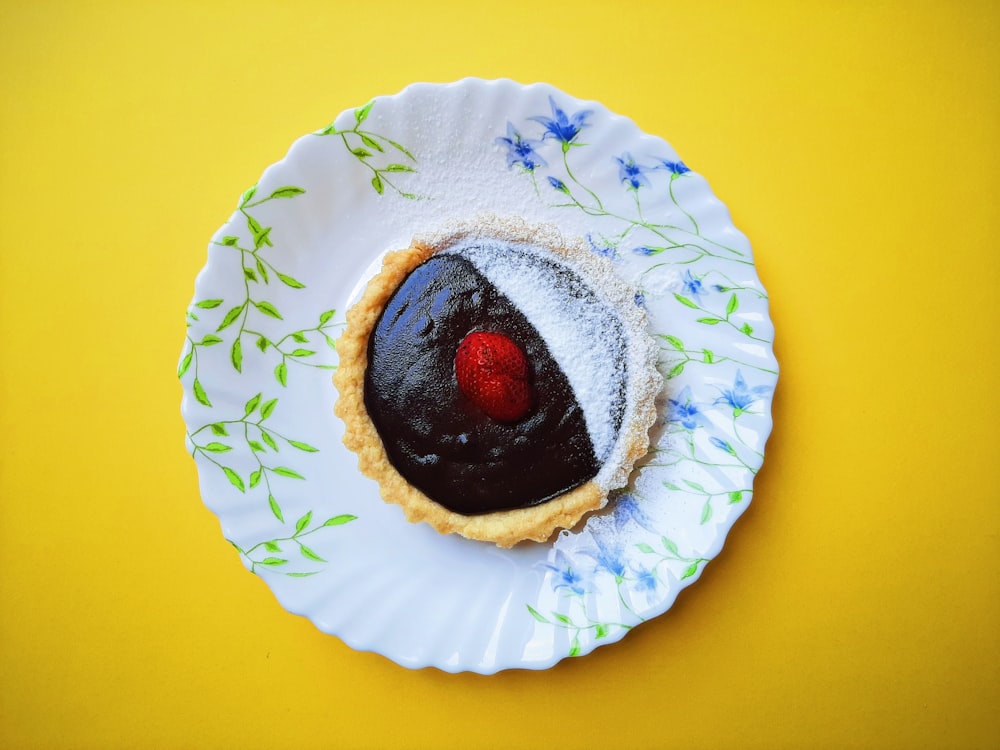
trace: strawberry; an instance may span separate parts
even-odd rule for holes
[[[532,396],[527,359],[522,349],[513,341],[501,333],[482,331],[473,331],[466,336],[458,347],[455,357],[455,373],[459,387],[465,396],[494,420],[505,422],[518,421],[526,415],[532,404]]]

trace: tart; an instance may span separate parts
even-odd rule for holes
[[[345,330],[337,343],[340,360],[334,379],[339,395],[334,411],[345,422],[344,444],[359,456],[359,470],[379,483],[383,500],[401,505],[410,522],[426,522],[437,530],[508,547],[524,540],[545,541],[558,529],[573,527],[588,513],[604,507],[611,490],[625,485],[635,462],[647,452],[662,379],[656,368],[657,347],[646,331],[646,317],[633,289],[615,274],[609,261],[592,253],[582,241],[568,240],[552,228],[532,226],[520,220],[482,217],[442,233],[414,238],[408,248],[386,254],[382,268],[348,312]]]

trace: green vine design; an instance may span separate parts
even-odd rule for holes
[[[729,294],[724,312],[720,313],[709,309],[695,301],[692,296],[674,292],[676,301],[688,308],[705,314],[695,322],[709,326],[724,325],[735,330],[749,340],[767,344],[772,342],[754,335],[754,328],[748,322],[738,326],[731,320],[740,308],[739,294],[749,294],[765,300],[767,295],[758,288],[738,284],[720,272],[713,270],[699,277],[690,276],[690,281],[685,286],[696,284],[698,289],[702,289],[702,282],[714,276],[725,282],[712,284],[711,289],[718,293]],[[679,337],[670,334],[652,333],[661,343],[661,352],[666,352],[667,358],[666,378],[671,379],[681,375],[688,364],[695,363],[709,365],[727,362],[776,376],[778,372],[772,368],[767,368],[753,362],[729,356],[721,356],[709,348],[689,349]],[[643,279],[650,273],[671,264],[657,264],[645,270],[640,278],[640,289]]]
[[[248,327],[241,332],[256,337],[255,346],[264,354],[271,348],[282,358],[274,369],[274,377],[281,386],[288,386],[288,363],[326,370],[334,370],[337,366],[314,361],[306,361],[318,354],[317,349],[306,346],[317,346],[311,342],[314,337],[321,337],[326,347],[336,352],[336,339],[329,334],[332,329],[343,327],[344,323],[331,323],[332,318],[336,314],[336,310],[329,310],[320,314],[317,325],[290,333],[277,340],[270,339],[263,333]]]
[[[314,340],[335,351],[335,340],[330,331],[344,324],[332,322],[336,310],[329,310],[320,314],[317,325],[290,332],[278,338],[269,337],[253,324],[251,316],[279,320],[285,320],[277,306],[260,295],[260,290],[267,287],[275,280],[289,288],[297,290],[307,288],[304,283],[282,271],[263,253],[274,245],[271,237],[272,227],[263,225],[250,211],[272,200],[295,198],[306,193],[303,188],[295,186],[278,187],[265,197],[257,197],[257,185],[242,193],[237,210],[245,220],[252,248],[236,234],[226,235],[212,244],[239,253],[244,293],[237,303],[230,306],[213,332],[196,339],[187,334],[185,351],[178,368],[178,377],[182,378],[193,367],[192,392],[198,402],[211,408],[212,402],[198,375],[199,350],[225,342],[220,333],[229,329],[236,330],[228,351],[230,363],[237,373],[242,373],[244,360],[244,340],[248,336],[261,353],[273,351],[281,357],[273,372],[276,382],[285,387],[288,382],[289,364],[331,370],[336,366],[320,362]],[[187,328],[200,321],[199,314],[203,311],[223,309],[227,302],[220,298],[195,301],[187,312]]]
[[[751,475],[756,475],[757,470],[741,458],[735,447],[730,443],[719,438],[714,438],[716,448],[727,454],[736,461],[731,463],[724,463],[698,458],[698,452],[694,444],[693,434],[688,430],[687,445],[688,450],[686,454],[674,448],[665,449],[658,446],[650,448],[651,460],[647,461],[643,466],[663,468],[672,468],[684,463],[690,463],[710,469],[734,469],[750,471]]]
[[[581,636],[592,631],[594,640],[603,639],[611,633],[613,628],[618,628],[628,631],[635,626],[624,623],[604,622],[594,620],[583,614],[582,619],[582,624],[564,613],[553,611],[550,619],[531,606],[526,604],[527,610],[534,619],[542,623],[569,631],[572,635],[568,656],[573,657],[581,655],[582,645]]]
[[[668,194],[674,206],[678,208],[690,222],[694,229],[694,234],[701,237],[701,230],[694,216],[681,206],[676,197],[674,190],[674,184],[676,180],[682,177],[682,174],[675,172],[671,172],[668,185]]]
[[[372,173],[371,184],[377,194],[383,195],[387,187],[407,199],[418,199],[418,195],[400,189],[393,180],[399,175],[416,172],[416,168],[410,164],[392,160],[391,151],[398,152],[405,160],[415,165],[417,160],[409,150],[397,142],[387,137],[361,127],[368,117],[375,103],[373,99],[365,105],[354,110],[354,126],[349,129],[339,129],[332,123],[315,134],[321,136],[340,136],[344,146],[357,160]],[[388,163],[380,166],[375,162],[383,162],[388,159]]]
[[[638,190],[633,191],[637,216],[633,217],[605,208],[600,198],[569,172],[569,179],[596,200],[591,204],[585,203],[574,192],[570,185],[561,181],[553,187],[568,198],[568,202],[551,204],[555,208],[576,208],[591,217],[614,219],[626,225],[621,232],[606,238],[613,247],[617,248],[638,230],[646,230],[664,244],[643,245],[644,255],[658,255],[669,251],[688,250],[692,252],[692,257],[674,263],[680,265],[694,263],[706,257],[721,259],[752,266],[753,262],[745,258],[742,252],[706,237],[698,231],[692,231],[676,225],[653,223],[644,218]],[[675,234],[694,236],[699,242],[676,240]],[[712,245],[715,250],[709,250],[698,242]],[[687,216],[689,215],[678,204],[678,208]]]
[[[356,516],[349,514],[342,514],[331,517],[321,524],[312,527],[313,511],[308,511],[296,521],[294,534],[257,543],[251,547],[244,549],[230,539],[229,541],[249,565],[251,571],[259,575],[258,565],[269,571],[278,572],[289,577],[302,578],[314,575],[320,570],[289,570],[284,567],[292,564],[292,560],[287,550],[298,553],[298,557],[315,564],[329,562],[304,543],[304,539],[327,528],[341,526],[355,520]]]
[[[192,457],[200,456],[220,469],[231,485],[242,493],[262,485],[267,489],[269,506],[276,520],[284,522],[283,513],[274,492],[274,483],[280,478],[303,480],[303,476],[291,468],[271,463],[270,459],[279,452],[282,445],[307,453],[317,453],[318,449],[307,443],[291,438],[264,424],[273,414],[278,405],[278,398],[265,399],[260,392],[245,403],[243,417],[213,422],[187,434],[192,447]],[[245,479],[239,472],[223,463],[222,457],[235,448],[224,439],[235,440],[242,439],[258,464]],[[207,441],[198,438],[203,435],[208,436]]]
[[[749,488],[737,490],[727,490],[719,492],[708,491],[702,484],[689,480],[682,480],[684,487],[668,481],[663,481],[662,485],[669,490],[700,496],[704,499],[700,520],[700,524],[704,525],[710,521],[713,515],[713,501],[717,498],[726,497],[730,505],[737,504],[743,501],[744,497],[748,497],[753,491]]]
[[[681,304],[705,315],[696,319],[698,323],[711,326],[723,324],[731,328],[751,340],[761,343],[770,344],[769,340],[754,336],[754,330],[750,324],[746,322],[739,326],[732,321],[732,317],[739,309],[739,299],[736,293],[732,292],[727,301],[726,307],[723,313],[714,312],[684,295],[674,291],[673,296]]]
[[[653,570],[659,576],[658,570],[661,564],[680,563],[686,565],[679,579],[684,580],[693,576],[699,571],[700,567],[709,562],[708,558],[698,557],[689,557],[680,554],[678,545],[667,537],[663,536],[660,541],[662,547],[662,551],[645,542],[635,544],[636,548],[643,553],[657,556],[658,560],[654,561]]]
[[[683,373],[686,366],[691,363],[711,365],[726,362],[754,369],[768,374],[777,375],[777,370],[766,368],[754,363],[728,356],[719,355],[709,348],[693,349],[686,347],[682,339],[674,335],[653,333],[653,337],[668,346],[661,345],[660,349],[667,357],[665,377],[669,380],[675,378]]]
[[[193,379],[192,383],[193,393],[197,401],[205,406],[213,406],[198,376],[199,368],[199,348],[208,347],[222,343],[223,339],[213,334],[206,334],[196,342],[187,332],[184,352],[178,366],[177,377],[181,380],[193,365]],[[222,301],[210,300],[204,300],[193,304],[191,308],[210,309],[215,307]],[[189,308],[186,325],[189,331],[192,326],[201,321],[195,311]]]
[[[279,386],[287,387],[290,364],[329,371],[336,367],[325,362],[321,353],[324,349],[336,351],[335,330],[345,324],[333,322],[336,310],[320,312],[316,324],[280,335],[266,334],[254,320],[285,320],[280,309],[264,295],[274,283],[295,290],[305,289],[307,285],[284,271],[268,256],[268,250],[275,247],[271,227],[262,223],[253,210],[270,201],[295,198],[306,193],[302,187],[287,185],[262,196],[256,184],[241,195],[237,209],[246,226],[246,235],[226,234],[212,244],[238,254],[244,294],[235,300],[216,298],[196,300],[188,309],[186,342],[177,373],[180,379],[192,372],[192,393],[199,403],[210,408],[213,404],[199,376],[199,359],[203,349],[224,344],[231,334],[228,359],[235,373],[243,373],[245,341],[265,355],[271,352],[278,360],[272,373]],[[284,481],[305,481],[305,477],[279,459],[282,452],[317,453],[320,449],[276,429],[271,420],[279,405],[279,398],[266,398],[261,391],[245,402],[242,417],[212,421],[187,433],[192,457],[203,459],[223,473],[230,485],[240,492],[265,491],[271,515],[284,525],[284,512],[278,498]],[[315,564],[327,562],[302,540],[318,531],[357,519],[351,514],[336,515],[319,525],[312,525],[312,510],[297,520],[293,534],[264,541],[244,549],[232,542],[253,571],[274,570],[292,577],[306,577],[319,571],[297,569],[281,550],[298,549],[299,557]],[[227,310],[210,333],[197,337],[190,333],[207,312]],[[247,473],[241,473],[227,463],[226,456],[238,448],[240,455],[251,454],[257,466]]]
[[[717,283],[712,286],[719,292],[745,292],[753,295],[760,299],[766,300],[768,298],[766,293],[757,287],[753,286],[742,285],[734,281],[729,277],[716,269],[712,269],[704,273],[700,280],[706,280],[712,277],[717,277],[726,283]]]

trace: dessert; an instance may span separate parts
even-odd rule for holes
[[[523,540],[545,541],[556,529],[572,527],[587,513],[605,506],[610,489],[625,485],[634,464],[648,449],[648,430],[656,419],[654,400],[663,382],[656,369],[656,347],[645,330],[645,315],[631,288],[614,274],[610,262],[591,253],[582,242],[568,241],[551,228],[532,227],[519,220],[485,217],[438,235],[415,238],[408,248],[387,254],[381,270],[347,314],[347,326],[337,345],[341,363],[334,378],[339,394],[335,412],[346,422],[345,445],[358,454],[360,471],[378,481],[384,499],[402,506],[410,522],[426,521],[439,531],[509,546]]]

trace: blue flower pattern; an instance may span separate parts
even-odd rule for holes
[[[507,150],[507,159],[508,169],[517,166],[528,172],[532,172],[537,168],[547,166],[547,162],[538,154],[535,148],[541,142],[524,138],[515,128],[512,123],[508,123],[506,136],[498,137],[495,141],[500,145],[505,146]]]
[[[555,591],[563,590],[573,595],[581,596],[587,592],[586,580],[570,564],[568,559],[564,553],[557,551],[553,562],[546,563],[542,566],[553,573],[551,581],[552,587]]]
[[[619,255],[616,247],[602,238],[599,243],[592,233],[586,233],[585,239],[591,251],[597,255],[611,259],[613,261],[619,260]]]
[[[507,133],[496,138],[496,143],[503,147],[508,168],[519,167],[534,178],[536,171],[552,166],[540,152],[546,142],[557,142],[561,151],[562,165],[568,179],[549,174],[545,177],[552,188],[570,199],[570,203],[560,205],[576,207],[592,216],[614,216],[605,206],[603,200],[576,177],[571,168],[568,153],[572,149],[586,145],[581,140],[582,131],[592,126],[593,109],[570,111],[559,104],[553,96],[548,96],[550,114],[530,116],[527,121],[541,126],[535,137],[527,137],[513,122],[507,122]],[[691,170],[682,161],[652,156],[642,164],[630,151],[609,157],[609,165],[617,168],[619,183],[628,191],[637,195],[640,189],[650,189],[654,187],[650,177],[653,173],[666,171],[669,175],[669,194],[673,202],[697,231],[697,223],[692,215],[679,206],[673,188],[674,179],[691,174]],[[632,251],[640,255],[654,255],[663,252],[668,246],[653,244],[639,244]],[[642,221],[632,220],[633,228],[643,226],[659,234],[674,247],[694,246],[672,240],[654,227]],[[738,251],[726,248],[729,252],[739,255]],[[704,254],[713,255],[710,250],[702,250]],[[626,229],[621,236],[627,235],[630,230]]]
[[[598,195],[574,170],[577,155],[587,146],[583,134],[594,125],[594,110],[569,107],[549,95],[547,113],[528,117],[521,123],[507,123],[507,133],[496,138],[509,168],[529,174],[540,200],[555,209],[581,212],[594,224],[583,236],[592,253],[626,265],[630,259],[649,259],[647,272],[677,264],[672,285],[646,287],[640,275],[635,304],[646,307],[650,297],[674,299],[710,332],[724,326],[753,343],[766,343],[742,314],[744,296],[766,298],[761,288],[737,282],[742,274],[725,275],[717,269],[753,266],[743,252],[704,235],[694,214],[683,205],[688,183],[696,176],[682,160],[653,152],[622,151],[604,156],[608,173],[634,205],[630,208],[613,195]],[[693,551],[686,552],[662,534],[662,520],[651,517],[651,510],[661,513],[671,494],[691,494],[702,500],[701,524],[714,518],[713,505],[727,498],[729,504],[741,503],[752,494],[750,488],[721,488],[710,484],[713,474],[686,473],[682,483],[662,482],[667,494],[658,493],[658,502],[651,506],[632,485],[616,494],[611,513],[583,531],[572,562],[557,544],[544,567],[553,591],[561,595],[564,608],[550,616],[531,609],[535,619],[573,632],[571,655],[579,648],[580,638],[602,639],[613,628],[630,628],[645,618],[633,603],[653,594],[665,583],[664,570],[673,581],[695,576],[708,560]],[[658,334],[668,386],[662,414],[664,434],[676,438],[653,445],[648,466],[706,465],[754,471],[760,453],[743,439],[739,424],[755,417],[754,405],[773,391],[772,385],[748,382],[743,370],[758,369],[766,380],[777,374],[742,359],[736,350],[717,351],[711,346],[694,346],[669,333]],[[585,602],[607,587],[617,592],[626,621],[615,623],[594,619]],[[671,219],[656,224],[647,219],[642,203],[651,199],[666,201]],[[696,367],[704,374],[678,390],[669,388],[669,381]],[[710,375],[714,367],[724,363],[736,371],[731,383],[721,383]],[[599,168],[600,160],[590,159],[588,169]],[[732,417],[730,426],[718,418],[723,413]],[[647,561],[636,561],[637,548]]]
[[[740,370],[737,370],[733,386],[727,389],[721,389],[721,394],[713,403],[726,405],[732,408],[734,418],[745,412],[760,398],[769,394],[773,389],[769,386],[762,386],[748,387]]]
[[[704,292],[704,288],[701,279],[693,276],[690,270],[686,270],[683,277],[682,284],[684,292],[691,297],[699,298]]]
[[[552,117],[540,116],[531,117],[530,119],[543,125],[544,129],[543,140],[553,138],[561,143],[564,151],[574,144],[581,130],[588,125],[587,120],[592,114],[592,110],[585,110],[569,115],[556,104],[554,97],[550,96],[549,100],[552,112]]]
[[[653,592],[659,587],[659,580],[654,570],[640,566],[635,566],[632,570],[635,581],[635,586],[637,590],[644,592]]]
[[[657,167],[665,169],[673,176],[678,176],[686,174],[691,171],[682,161],[660,160],[660,165]]]
[[[690,386],[686,386],[677,396],[668,399],[667,422],[680,425],[685,430],[692,431],[700,427],[707,427],[710,423],[697,404],[693,402]]]
[[[619,181],[632,190],[637,190],[641,187],[649,187],[650,183],[645,174],[649,168],[637,164],[631,154],[626,153],[619,157],[614,157],[619,167]]]
[[[643,501],[634,492],[622,491],[614,498],[615,510],[613,517],[616,531],[620,533],[628,529],[633,524],[652,534],[657,534],[658,530],[653,520],[645,510]]]
[[[619,582],[624,579],[627,572],[627,567],[624,557],[624,547],[619,538],[606,539],[597,535],[595,539],[596,547],[584,553],[595,559],[595,573],[603,572],[611,574]]]

